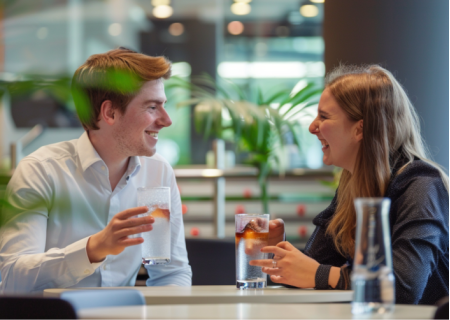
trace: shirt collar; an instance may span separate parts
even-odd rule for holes
[[[138,173],[141,167],[141,163],[139,157],[137,156],[132,156],[130,158],[127,170],[127,175],[133,177]]]
[[[83,171],[85,171],[92,165],[100,161],[103,161],[93,146],[89,138],[87,131],[85,131],[78,140],[77,145],[77,150],[80,160]]]
[[[93,146],[89,138],[87,131],[85,131],[78,140],[77,149],[83,171],[85,171],[91,166],[95,163],[99,162],[103,162],[102,158],[99,155]],[[136,175],[139,171],[141,167],[141,163],[138,156],[131,156],[130,159],[127,170],[127,175],[132,177]]]

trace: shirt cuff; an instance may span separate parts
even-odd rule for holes
[[[100,262],[96,263],[91,263],[89,260],[86,249],[87,243],[90,237],[85,238],[71,244],[65,248],[65,255],[67,266],[73,277],[80,280],[94,273],[97,268],[104,262],[104,260]]]

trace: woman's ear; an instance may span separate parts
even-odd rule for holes
[[[356,127],[356,135],[355,137],[357,142],[361,141],[363,138],[363,120],[359,120]]]
[[[116,111],[113,107],[112,103],[110,100],[106,100],[102,102],[102,103],[100,111],[100,120],[102,120],[109,125],[113,125],[117,117]]]

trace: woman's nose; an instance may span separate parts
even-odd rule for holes
[[[313,120],[309,127],[309,131],[311,134],[315,134],[317,133],[316,130],[319,126],[318,123],[317,118]]]

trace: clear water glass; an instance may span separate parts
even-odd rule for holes
[[[142,261],[144,265],[160,265],[170,263],[170,234],[170,207],[171,203],[170,198],[170,187],[142,187],[137,189],[138,206],[146,206],[150,209],[148,212],[138,216],[154,216],[153,230],[142,233],[141,236],[144,240],[144,242],[141,246],[142,250]]]
[[[352,305],[352,314],[358,314],[383,313],[393,311],[395,302],[395,280],[393,272],[392,255],[390,234],[389,219],[390,199],[386,198],[358,198],[354,201],[357,215],[357,221],[355,251],[353,272],[351,276],[352,286],[354,293]]]
[[[261,267],[248,265],[250,260],[267,259],[268,254],[260,252],[262,248],[268,245],[269,223],[269,214],[235,214],[235,220],[236,276],[237,289],[258,289],[267,287],[267,274],[263,273]]]

